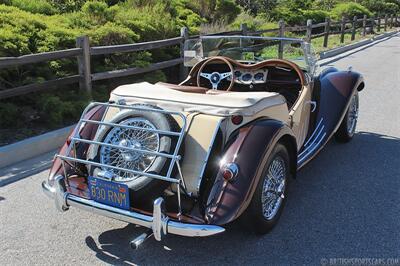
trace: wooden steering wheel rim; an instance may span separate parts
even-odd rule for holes
[[[200,75],[202,72],[202,71],[207,64],[213,61],[221,61],[228,65],[228,66],[230,69],[232,77],[231,76],[231,81],[229,87],[224,91],[230,91],[232,88],[234,84],[234,69],[230,61],[225,58],[225,57],[220,56],[216,56],[209,59],[208,59],[202,64],[197,73],[197,86],[200,87]],[[217,90],[219,90],[218,88]]]

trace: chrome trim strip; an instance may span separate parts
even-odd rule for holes
[[[155,212],[159,217],[155,217],[121,209],[99,203],[92,200],[79,197],[61,190],[58,186],[52,188],[45,180],[42,184],[42,189],[46,195],[53,199],[57,197],[58,194],[65,198],[65,206],[60,206],[59,210],[66,211],[68,207],[72,206],[91,212],[111,218],[130,223],[154,229],[154,226],[158,226],[156,231],[160,232],[165,230],[165,233],[169,233],[177,235],[192,237],[201,237],[213,235],[224,232],[224,228],[216,225],[198,224],[192,224],[173,221],[166,216],[162,220],[161,211],[162,199],[157,199],[154,204]],[[57,182],[63,181],[63,177],[57,180]],[[156,220],[160,221],[155,224]]]
[[[318,139],[324,129],[325,126],[323,125],[320,129],[313,141],[310,144],[310,145],[305,148],[298,156],[299,157],[303,157],[301,156],[305,153],[314,146],[317,141],[318,143]]]
[[[204,159],[202,168],[200,172],[200,176],[199,181],[197,185],[197,192],[200,190],[200,187],[203,176],[206,168],[209,157],[217,135],[221,125],[222,121],[222,118],[218,123],[212,137],[211,142],[206,155],[205,159]],[[198,193],[196,193],[196,197],[197,195]]]
[[[313,153],[315,149],[319,147],[320,144],[326,135],[326,132],[324,132],[324,133],[318,142],[314,145],[313,144],[313,148],[306,154],[301,158],[298,160],[298,164],[301,164],[308,156]]]
[[[304,147],[306,147],[315,134],[315,133],[319,128],[319,127],[321,124],[323,120],[323,119],[322,117],[314,130],[312,134],[309,138],[304,145]]]

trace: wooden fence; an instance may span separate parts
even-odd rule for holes
[[[79,88],[91,95],[92,89],[92,82],[102,80],[127,76],[159,70],[178,65],[180,65],[180,78],[186,77],[188,69],[183,66],[183,57],[184,43],[187,39],[199,37],[197,36],[188,36],[188,29],[183,27],[179,37],[148,42],[108,46],[104,46],[90,47],[88,36],[78,37],[76,41],[76,48],[37,54],[24,55],[19,57],[12,57],[0,58],[0,69],[60,59],[76,57],[78,62],[78,75],[74,75],[60,78],[39,83],[26,85],[8,89],[0,90],[0,100],[12,97],[75,83],[79,83]],[[222,32],[210,35],[245,35],[254,36],[269,33],[273,33],[277,36],[284,37],[286,32],[291,32],[299,34],[305,34],[305,40],[310,43],[312,39],[324,36],[323,46],[327,48],[330,34],[340,34],[340,42],[344,42],[345,33],[351,33],[351,40],[355,39],[356,30],[361,28],[361,32],[364,36],[369,32],[377,32],[384,31],[395,26],[400,26],[398,15],[385,15],[384,17],[368,18],[365,16],[359,20],[355,16],[351,21],[344,18],[338,22],[331,21],[328,17],[323,23],[312,24],[312,20],[308,20],[306,26],[293,26],[287,27],[283,21],[279,21],[278,28],[249,32],[245,23],[241,25],[240,30],[236,31]],[[133,52],[169,47],[172,46],[180,46],[180,57],[178,58],[151,64],[146,67],[138,67],[108,71],[97,73],[91,73],[91,56]]]

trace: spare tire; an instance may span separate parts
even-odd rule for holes
[[[127,150],[122,147],[130,147],[143,150],[168,154],[172,154],[176,146],[177,137],[134,128],[122,127],[108,127],[97,135],[97,140],[106,143],[120,146],[122,149],[106,146],[100,146],[97,150],[96,155],[94,160],[107,165],[144,172],[161,175],[166,175],[170,164],[170,159],[163,156],[158,156],[151,154]],[[96,176],[98,171],[104,170],[113,173],[113,181],[125,183],[129,187],[131,201],[136,202],[140,202],[144,199],[153,199],[161,195],[161,194],[170,183],[143,175],[138,175],[120,170],[105,168],[95,168],[89,172]],[[117,114],[110,122],[122,125],[166,131],[177,131],[178,126],[175,120],[169,115],[153,111],[139,110],[129,110],[125,109]],[[154,106],[141,104],[141,106],[154,109],[161,109]]]

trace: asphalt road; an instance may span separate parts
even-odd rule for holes
[[[357,134],[350,144],[341,144],[331,141],[315,160],[301,170],[289,191],[288,203],[278,225],[270,234],[259,237],[242,230],[238,224],[231,225],[228,231],[222,235],[201,239],[170,236],[163,243],[150,239],[137,251],[130,250],[128,242],[143,230],[134,226],[73,209],[63,214],[58,213],[51,202],[41,192],[39,183],[47,177],[47,171],[23,179],[0,188],[0,265],[22,265],[26,264],[49,265],[63,264],[74,265],[131,264],[246,264],[319,264],[326,258],[400,258],[400,35],[387,40],[331,64],[343,69],[352,64],[353,69],[364,74],[367,86],[360,94],[360,114]]]

